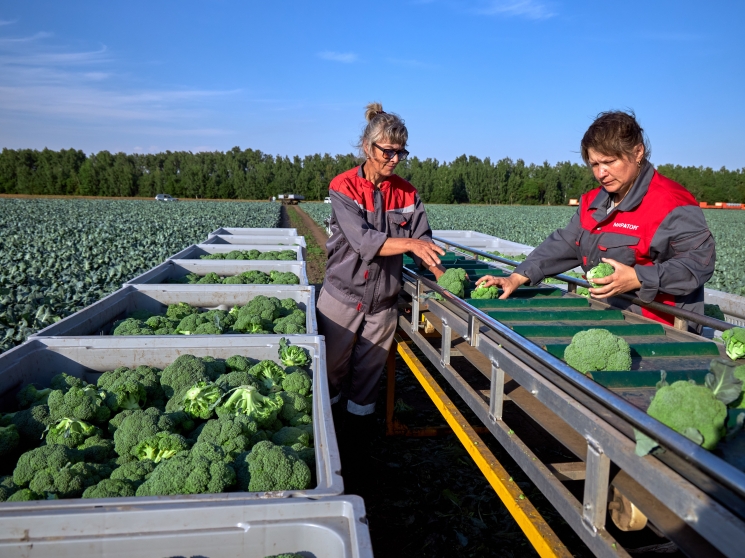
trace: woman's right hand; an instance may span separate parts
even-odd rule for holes
[[[520,286],[528,282],[530,280],[526,277],[515,273],[512,274],[506,277],[497,277],[486,275],[480,278],[476,282],[476,287],[481,286],[485,287],[496,286],[502,289],[504,293],[498,298],[502,299],[506,299]]]

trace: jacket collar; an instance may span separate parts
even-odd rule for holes
[[[600,191],[588,208],[597,210],[593,213],[592,217],[597,223],[605,220],[617,211],[631,211],[640,205],[648,190],[649,185],[655,173],[655,169],[651,163],[645,162],[642,166],[639,175],[630,190],[619,205],[609,214],[608,210],[611,200],[610,195],[601,187]]]
[[[364,163],[357,168],[357,175],[362,181],[362,185],[372,189],[376,189],[375,185],[370,181],[365,178],[363,170]],[[390,187],[393,181],[389,180],[385,180],[380,184],[379,189],[382,190],[386,189]]]

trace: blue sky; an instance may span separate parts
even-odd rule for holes
[[[610,2],[583,0],[407,0],[375,2],[277,0],[273,2],[205,1],[5,1],[0,2],[0,147],[100,150],[139,152],[170,150],[227,150],[236,145],[275,154],[349,153],[361,129],[364,104],[376,99],[405,118],[409,128],[411,154],[448,161],[464,153],[494,159],[509,157],[534,162],[579,161],[578,143],[594,115],[610,108],[633,108],[651,138],[654,163],[736,168],[745,166],[745,2],[667,0]]]

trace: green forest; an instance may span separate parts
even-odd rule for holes
[[[309,200],[321,200],[326,196],[330,179],[359,163],[354,154],[338,155],[318,154],[301,157],[272,156],[257,150],[234,148],[226,152],[167,152],[154,154],[129,154],[104,151],[89,155],[80,150],[19,150],[3,149],[0,155],[0,194],[70,195],[131,197],[151,197],[161,192],[184,198],[233,199],[267,199],[280,193],[291,192],[304,195]],[[496,161],[463,155],[448,163],[413,157],[398,165],[397,173],[414,184],[424,202],[541,205],[566,205],[569,201],[596,186],[591,173],[584,165],[568,162],[532,164],[506,158]],[[734,170],[660,165],[657,170],[688,188],[700,202],[745,202],[745,169]]]

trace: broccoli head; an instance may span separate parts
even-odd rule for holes
[[[45,496],[37,493],[27,488],[23,488],[13,493],[7,500],[9,502],[19,502],[39,500],[45,499]]]
[[[7,415],[3,416],[3,425],[12,424],[17,427],[20,438],[20,443],[25,446],[32,445],[36,446],[43,435],[47,427],[53,423],[54,419],[51,417],[48,405],[35,405],[28,409]]]
[[[101,431],[95,426],[84,421],[65,417],[50,426],[46,436],[46,440],[47,444],[59,444],[64,445],[70,448],[76,448],[85,442],[87,438],[96,435],[100,435]]]
[[[248,371],[255,362],[241,355],[234,355],[226,359],[225,363],[227,368],[230,372],[241,371]]]
[[[278,252],[277,256],[277,260],[283,261],[286,260],[288,261],[297,260],[298,256],[296,252],[288,249],[289,250],[282,250]]]
[[[499,296],[499,292],[498,287],[493,285],[486,288],[482,282],[476,289],[471,291],[470,296],[473,299],[497,299]]]
[[[172,458],[178,453],[189,449],[189,442],[181,435],[168,432],[158,432],[158,433],[141,441],[132,449],[131,454],[140,461],[149,460],[158,463],[163,460]]]
[[[105,402],[106,392],[99,392],[92,384],[82,388],[72,387],[66,392],[55,390],[48,396],[48,403],[50,414],[53,420],[57,421],[65,418],[74,419],[96,423],[105,423],[109,419],[111,412]]]
[[[53,445],[44,445],[24,453],[19,458],[13,473],[13,482],[20,487],[27,487],[36,474],[46,469],[60,469],[69,463],[76,463],[83,460],[83,454],[80,452],[62,445],[55,444]]]
[[[249,374],[253,376],[259,383],[259,389],[264,395],[282,390],[281,385],[285,377],[284,370],[277,364],[270,360],[264,360],[255,365],[249,370]]]
[[[249,453],[240,453],[233,464],[238,472],[239,486],[240,490],[255,492],[298,490],[304,490],[310,486],[311,478],[311,473],[306,463],[301,460],[291,448],[276,445],[269,441],[262,441],[254,445]],[[247,486],[243,484],[247,481]]]
[[[456,296],[464,299],[466,288],[470,285],[466,270],[459,268],[449,268],[440,277],[437,281],[438,285],[454,294]]]
[[[271,284],[278,284],[295,285],[301,283],[297,275],[291,272],[283,272],[272,270],[270,272]]]
[[[590,329],[576,333],[569,346],[565,347],[564,359],[570,366],[583,373],[606,370],[611,371],[627,371],[631,369],[630,347],[626,341],[620,337],[614,335],[605,329]]]
[[[223,281],[223,284],[244,284],[245,282],[240,274],[235,276],[226,277]]]
[[[216,383],[199,382],[186,391],[182,400],[181,409],[191,417],[206,420],[212,417],[215,407],[222,397],[222,391]]]
[[[7,501],[13,494],[19,490],[19,488],[13,481],[12,475],[7,475],[9,476],[0,477],[0,502]]]
[[[726,355],[733,360],[745,357],[745,328],[735,327],[722,332],[722,339],[725,344]]]
[[[95,434],[87,438],[76,448],[83,453],[83,461],[102,463],[110,459],[114,454],[115,445],[113,440],[104,438],[99,434]]]
[[[230,393],[228,398],[219,405],[216,410],[219,417],[226,415],[241,414],[245,415],[256,421],[261,428],[271,428],[277,419],[278,414],[281,410],[284,402],[278,393],[270,397],[263,396],[253,385],[250,385],[237,387]]]
[[[613,274],[615,270],[610,263],[601,263],[594,267],[587,272],[586,276],[588,281],[593,288],[598,288],[602,286],[593,282],[594,279],[603,278]]]
[[[696,385],[687,381],[679,381],[669,385],[664,385],[657,390],[648,408],[647,413],[669,427],[698,443],[708,450],[713,449],[724,434],[724,427],[727,416],[727,408],[725,404],[716,398],[715,394],[707,387]]]
[[[65,392],[74,387],[82,388],[88,384],[80,378],[63,373],[61,373],[56,375],[51,379],[50,386],[52,390],[57,390]]]
[[[236,475],[232,466],[225,461],[225,454],[221,448],[211,443],[196,443],[190,452],[182,452],[167,460],[160,462],[144,483],[140,485],[136,492],[136,496],[152,496],[186,494],[220,493],[232,487],[236,481]]]
[[[225,453],[233,458],[239,453],[249,450],[255,443],[267,439],[264,431],[260,430],[256,422],[246,415],[238,414],[224,415],[216,419],[209,420],[198,428],[197,443],[212,443],[222,448]]]
[[[172,398],[176,392],[192,386],[200,382],[207,382],[211,381],[206,364],[200,359],[192,355],[186,354],[180,356],[162,371],[160,378],[164,393],[166,397]]]
[[[290,345],[288,340],[282,337],[279,344],[278,355],[282,363],[286,366],[299,367],[306,366],[310,360],[307,351],[303,348],[296,345]]]
[[[118,455],[123,456],[131,455],[132,450],[142,441],[146,440],[160,432],[177,432],[179,428],[171,414],[161,412],[155,408],[149,408],[145,410],[133,411],[121,421],[121,423],[114,433],[115,450]]]
[[[32,384],[28,384],[16,394],[16,399],[18,402],[19,409],[25,409],[34,405],[46,404],[48,396],[52,390],[51,388],[42,389],[38,389]]]
[[[139,460],[125,463],[113,470],[110,476],[111,480],[121,480],[131,482],[136,488],[144,482],[156,468],[156,463],[150,460],[140,461]]]
[[[9,454],[15,450],[19,446],[20,438],[18,430],[14,423],[7,426],[0,426],[0,456],[4,456]]]
[[[208,272],[202,277],[197,281],[197,284],[219,284],[223,282],[219,275],[213,272]]]
[[[139,390],[133,391],[133,385],[137,384],[143,388],[145,393],[145,402],[151,406],[162,406],[164,398],[163,390],[160,384],[160,370],[142,365],[135,368],[120,367],[112,371],[104,372],[97,381],[97,387],[109,393],[137,393],[139,407],[128,405],[118,409],[132,409],[141,408],[145,406],[139,399]]]
[[[288,391],[278,393],[283,401],[283,406],[278,416],[283,423],[292,426],[298,426],[311,423],[313,411],[311,400],[301,394]]]
[[[179,302],[179,303],[168,305],[166,312],[166,317],[172,320],[176,321],[180,321],[187,316],[198,312],[198,309],[184,302]]]
[[[82,495],[82,499],[99,498],[134,497],[136,490],[134,483],[124,480],[107,478],[102,480],[98,484],[89,487],[85,489]]]
[[[262,271],[256,270],[252,270],[241,273],[240,276],[245,284],[269,284],[272,282],[270,276]]]
[[[127,318],[123,320],[113,323],[113,335],[118,336],[131,336],[150,335],[154,335],[153,331],[144,321],[133,318]]]
[[[305,396],[310,394],[312,389],[312,381],[310,376],[303,370],[297,367],[289,367],[285,369],[285,377],[282,383],[282,389],[288,392],[293,392]]]
[[[39,494],[53,494],[61,498],[75,498],[80,497],[86,488],[96,484],[110,475],[111,469],[108,465],[79,462],[73,464],[69,463],[59,468],[52,467],[44,469],[35,474],[29,485],[29,489]]]
[[[234,388],[244,385],[252,385],[258,389],[262,387],[258,379],[251,374],[248,370],[243,371],[235,371],[219,376],[215,382],[223,391],[228,391]]]
[[[209,260],[221,260],[226,259],[226,254],[219,253],[215,253],[213,254],[204,254],[199,256],[200,259]],[[233,258],[236,259],[241,259],[239,258]]]
[[[290,426],[285,426],[272,435],[271,440],[274,444],[282,446],[292,446],[299,444],[305,447],[310,447],[310,438],[307,432],[298,428]]]
[[[304,311],[300,310],[295,310],[290,314],[274,321],[273,328],[274,333],[281,334],[306,334],[306,315]]]
[[[273,324],[263,319],[258,315],[253,315],[243,313],[245,314],[239,314],[232,328],[235,331],[251,334],[268,334],[270,329],[273,329]]]

